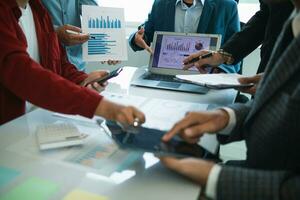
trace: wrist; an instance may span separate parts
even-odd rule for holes
[[[201,187],[205,187],[207,183],[209,176],[210,172],[215,164],[215,163],[210,161],[198,159],[190,158],[185,158],[187,159],[182,159],[181,162],[183,162],[181,166],[180,166],[176,169],[172,169],[182,174],[189,177],[190,178],[200,185]]]
[[[95,112],[95,115],[101,116],[107,119],[111,120],[115,120],[117,118],[116,115],[118,110],[122,110],[121,109],[122,106],[109,101],[104,98],[98,105]]]
[[[230,117],[227,111],[226,110],[221,108],[222,109],[217,109],[214,111],[212,111],[216,113],[216,118],[215,116],[216,123],[214,123],[219,125],[218,129],[221,130],[225,128],[228,124]]]
[[[203,169],[203,176],[201,180],[200,179],[200,184],[203,189],[205,190],[205,188],[207,184],[210,173],[215,164],[216,163],[210,162],[206,162],[205,167]]]
[[[232,54],[227,52],[222,49],[220,49],[216,52],[222,57],[222,63],[225,64],[230,65],[234,63],[234,59]]]
[[[220,166],[216,164],[216,165],[213,166],[210,172],[206,185],[206,187],[201,190],[201,192],[202,196],[206,197],[210,199],[216,199],[217,195],[217,186],[219,177],[222,169],[221,166]]]

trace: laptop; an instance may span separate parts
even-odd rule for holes
[[[183,70],[183,60],[188,56],[203,49],[212,50],[214,51],[219,49],[221,42],[221,35],[217,34],[197,34],[185,33],[163,32],[155,32],[153,40],[153,55],[150,56],[150,59],[147,72],[143,74],[143,75],[132,81],[132,85],[144,87],[164,89],[177,91],[194,93],[203,94],[207,93],[209,89],[203,86],[187,83],[183,83],[175,79],[174,81],[175,75],[182,74],[199,74],[199,71],[194,67],[187,70]]]

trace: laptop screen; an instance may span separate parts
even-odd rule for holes
[[[157,32],[156,37],[154,40],[155,44],[154,49],[154,54],[152,57],[152,67],[155,68],[173,69],[182,70],[183,66],[183,60],[189,55],[204,49],[209,50],[218,50],[220,43],[220,35],[199,34],[169,33],[171,34],[165,33],[161,33]],[[189,69],[193,71],[198,69],[194,68]]]

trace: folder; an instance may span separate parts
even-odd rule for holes
[[[185,82],[203,86],[213,89],[236,89],[246,87],[250,87],[254,85],[255,84],[242,84],[237,80],[240,78],[245,77],[245,76],[238,74],[227,74],[222,73],[218,74],[206,74],[186,75],[176,75],[176,80],[178,80],[182,82]]]

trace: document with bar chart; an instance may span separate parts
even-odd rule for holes
[[[83,59],[86,61],[96,61],[119,60],[127,60],[127,50],[125,29],[124,12],[124,8],[113,8],[93,6],[82,6],[82,31],[85,33],[89,33],[90,37],[89,41],[83,44]]]

